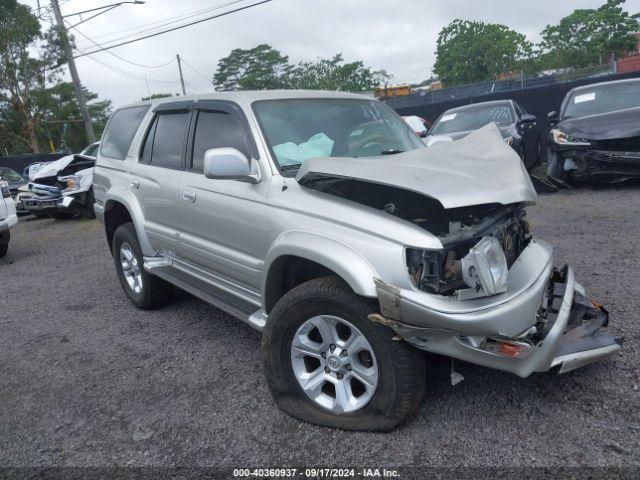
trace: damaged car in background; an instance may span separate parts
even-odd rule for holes
[[[540,135],[537,126],[537,119],[534,115],[528,114],[519,103],[513,100],[495,100],[497,101],[482,102],[458,107],[445,111],[435,122],[424,142],[428,146],[460,139],[472,132],[490,123],[496,123],[506,143],[510,145],[517,153],[529,171],[538,162],[540,150]]]
[[[95,169],[95,213],[103,225],[122,290],[136,307],[149,310],[169,302],[174,284],[261,331],[268,384],[280,409],[310,423],[353,430],[389,431],[415,414],[425,390],[425,351],[524,376],[553,369],[564,373],[618,353],[622,341],[607,333],[608,313],[599,303],[589,301],[570,267],[554,268],[552,246],[533,235],[525,210],[538,199],[524,164],[492,123],[458,140],[426,147],[402,119],[382,103],[367,97],[336,92],[304,91],[241,91],[145,102],[117,109],[107,125]]]
[[[547,175],[560,184],[571,184],[587,182],[615,183],[640,178],[640,80],[634,79],[593,84],[573,89],[566,95],[559,112],[549,112],[549,120],[552,126],[547,157],[548,164]]]
[[[30,165],[27,172],[29,177],[29,183],[20,189],[16,199],[16,206],[19,211],[28,213],[38,216],[50,216],[54,218],[67,218],[75,216],[83,216],[89,218],[94,218],[93,204],[94,200],[93,191],[93,169],[95,165],[95,155],[99,142],[90,145],[80,153],[66,156],[55,161]]]

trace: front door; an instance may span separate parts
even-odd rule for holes
[[[241,109],[232,102],[208,101],[195,102],[194,118],[189,136],[185,171],[180,181],[180,200],[181,232],[179,256],[188,262],[256,292],[259,290],[261,273],[269,242],[264,202],[266,198],[268,186],[266,182],[255,184],[234,180],[206,179],[203,173],[204,153],[210,148],[234,147],[250,158],[257,158],[257,151],[246,119]]]

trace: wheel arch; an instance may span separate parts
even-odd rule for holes
[[[154,253],[144,229],[144,218],[141,207],[133,195],[129,191],[117,192],[111,192],[104,204],[104,222],[107,239],[110,251],[112,247],[113,234],[118,227],[125,223],[132,222],[136,231],[142,252],[146,256],[152,256]]]
[[[280,235],[266,256],[262,286],[263,300],[263,308],[265,313],[269,313],[279,299],[291,289],[298,285],[314,278],[330,275],[334,275],[342,279],[356,294],[367,297],[376,297],[376,289],[373,279],[378,276],[374,268],[358,253],[346,245],[333,239],[316,234],[304,232],[287,232]]]

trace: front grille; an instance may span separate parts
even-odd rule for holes
[[[600,140],[593,142],[594,147],[598,150],[614,152],[640,152],[640,137],[633,137],[629,138],[625,138],[604,140]]]

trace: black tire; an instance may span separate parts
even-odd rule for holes
[[[5,244],[1,244],[0,247],[0,258],[5,257],[8,251],[9,244],[7,243]]]
[[[296,287],[283,296],[270,313],[262,338],[268,384],[278,406],[289,415],[313,424],[347,430],[384,432],[393,430],[413,416],[419,407],[425,388],[425,360],[422,352],[397,339],[395,332],[387,327],[368,320],[366,316],[379,310],[376,302],[355,295],[349,287],[337,277],[324,277],[309,281]],[[314,403],[303,391],[294,375],[291,360],[291,344],[296,331],[306,321],[316,315],[332,315],[345,319],[359,329],[370,344],[377,360],[379,372],[377,389],[368,404],[353,413],[336,414]]]
[[[144,262],[142,253],[135,228],[132,223],[127,223],[118,227],[114,233],[112,245],[112,253],[118,277],[123,289],[133,304],[138,308],[144,310],[148,310],[162,306],[170,302],[172,298],[172,285],[165,281],[149,273],[142,268]],[[129,244],[135,256],[139,266],[142,279],[142,287],[140,292],[136,293],[127,283],[120,259],[120,251],[121,245],[125,242]]]
[[[81,212],[82,216],[89,219],[95,219],[94,202],[94,197],[93,188],[89,189],[85,196],[85,203],[84,207]]]

